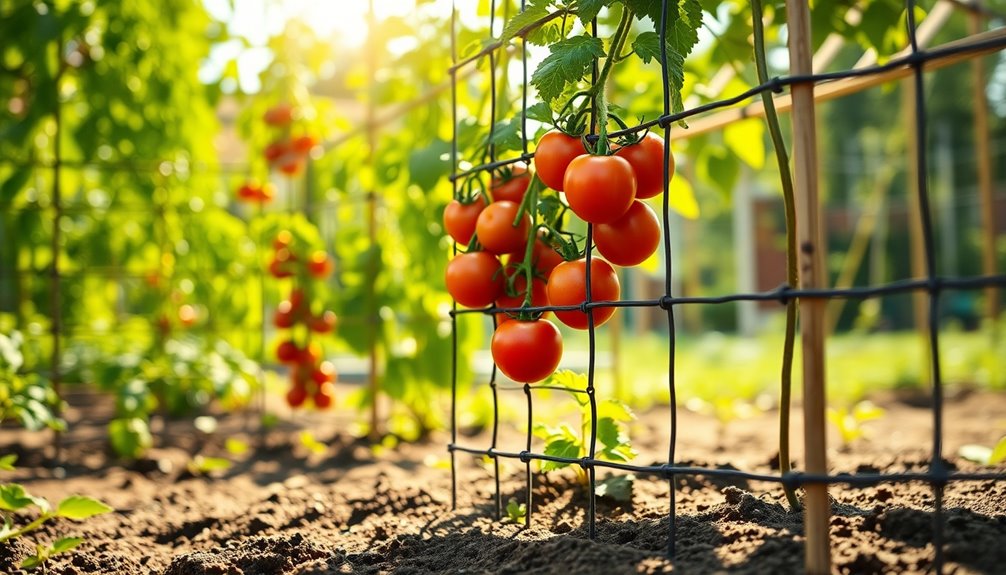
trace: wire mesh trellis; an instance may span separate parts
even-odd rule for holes
[[[660,117],[608,134],[612,137],[660,127],[667,142],[674,122],[741,104],[766,92],[780,93],[797,85],[815,86],[825,82],[855,78],[878,79],[892,72],[909,74],[914,88],[914,153],[917,158],[914,180],[924,249],[925,277],[869,286],[835,289],[783,285],[774,290],[711,296],[675,296],[672,292],[672,258],[670,236],[668,178],[664,180],[663,210],[664,294],[658,298],[600,302],[591,300],[590,285],[592,225],[586,226],[586,300],[580,306],[538,306],[523,309],[531,312],[582,310],[589,317],[587,386],[583,389],[564,390],[587,395],[592,418],[586,458],[561,457],[531,451],[535,390],[556,388],[548,385],[499,385],[494,364],[489,380],[494,408],[490,445],[486,449],[458,443],[457,319],[460,314],[494,314],[513,310],[495,307],[483,309],[452,309],[452,342],[455,350],[452,370],[450,459],[452,483],[452,508],[457,506],[457,452],[490,457],[494,466],[496,518],[501,516],[500,458],[520,460],[525,466],[525,499],[528,527],[533,519],[531,461],[579,465],[588,473],[589,487],[586,518],[588,537],[596,536],[595,488],[597,467],[665,477],[669,482],[668,555],[674,557],[676,533],[675,476],[702,476],[763,481],[794,489],[802,486],[842,484],[857,488],[887,483],[924,482],[933,488],[933,564],[936,572],[942,572],[944,561],[942,525],[944,521],[943,490],[950,481],[1006,481],[1006,473],[951,471],[943,461],[943,398],[939,345],[939,306],[941,293],[954,290],[1001,289],[1006,286],[1006,274],[960,277],[939,276],[936,267],[936,252],[927,178],[925,97],[923,86],[925,67],[977,56],[1006,48],[1006,37],[1001,30],[974,36],[936,48],[922,49],[916,35],[915,0],[905,2],[910,53],[879,65],[833,72],[796,74],[772,79],[737,95],[672,114],[665,38],[668,1],[663,0],[659,29],[663,111]],[[924,293],[928,298],[928,316],[925,323],[930,363],[933,427],[930,463],[926,472],[831,474],[780,470],[779,474],[756,473],[743,470],[677,465],[677,406],[675,364],[676,340],[675,307],[685,305],[705,305],[744,301],[827,301],[833,299],[861,300],[904,293]],[[668,462],[655,465],[639,465],[596,459],[597,429],[597,399],[594,386],[596,355],[593,310],[604,307],[637,307],[663,309],[667,315],[669,415]],[[496,52],[505,46],[495,41],[474,55],[459,60],[457,49],[457,7],[452,8],[451,22],[452,176],[456,197],[461,179],[534,158],[529,150],[526,127],[528,84],[526,43],[521,44],[522,81],[521,104],[522,154],[500,160],[490,144],[488,162],[459,171],[458,128],[458,73],[488,57],[490,84],[490,142],[496,118]],[[499,391],[523,391],[527,406],[526,448],[518,452],[499,450]],[[494,35],[496,2],[490,2],[490,33]],[[664,174],[670,160],[670,146],[664,146]],[[596,18],[589,30],[596,37]]]

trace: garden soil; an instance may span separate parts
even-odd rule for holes
[[[533,503],[530,527],[495,518],[493,462],[458,452],[457,510],[452,510],[447,434],[438,433],[423,442],[376,449],[350,435],[353,414],[295,415],[264,437],[252,432],[251,418],[225,416],[213,436],[196,433],[189,422],[173,422],[157,432],[160,444],[147,459],[124,465],[108,458],[96,407],[83,396],[71,399],[74,433],[64,438],[63,464],[55,469],[43,456],[48,435],[0,429],[0,453],[17,453],[19,468],[1,479],[21,481],[32,493],[56,500],[73,492],[98,497],[117,510],[81,523],[59,520],[28,538],[48,542],[61,535],[83,535],[87,539],[78,549],[50,560],[48,574],[156,574],[173,575],[399,573],[794,573],[803,571],[803,530],[800,515],[790,512],[778,485],[699,477],[677,477],[675,559],[667,559],[669,484],[664,478],[638,476],[629,502],[597,497],[596,539],[587,538],[587,492],[574,469],[533,474]],[[863,488],[832,486],[831,547],[836,573],[922,573],[932,570],[933,489],[923,482]],[[944,495],[946,572],[955,573],[1006,573],[1006,482],[951,483]],[[833,473],[926,471],[932,439],[932,411],[921,402],[892,396],[881,401],[887,415],[864,425],[865,436],[829,454]],[[678,463],[771,473],[776,449],[776,413],[770,411],[721,426],[713,419],[680,410]],[[947,399],[944,453],[952,470],[990,470],[956,457],[962,444],[991,444],[1006,431],[1006,396],[974,392]],[[666,407],[641,413],[631,429],[641,464],[666,462],[669,416]],[[501,460],[501,503],[524,500],[525,466],[517,460]],[[232,468],[206,476],[187,467],[196,452],[234,459]],[[0,572],[13,574],[32,546],[19,542],[0,546]],[[500,430],[500,448],[519,452],[525,437],[507,425]],[[242,438],[254,447],[240,456],[228,455],[222,446],[225,437]],[[310,452],[299,438],[305,428],[328,446],[323,454]],[[489,433],[461,433],[459,444],[487,447]],[[801,454],[800,417],[795,417],[794,453]]]

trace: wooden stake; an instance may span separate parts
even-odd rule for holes
[[[815,102],[813,83],[793,84],[791,91],[792,98],[794,167],[798,243],[800,248],[800,287],[806,289],[824,288],[827,283],[824,259],[826,248],[821,227],[818,194]],[[821,299],[802,299],[800,305],[803,364],[803,388],[804,432],[806,473],[816,475],[827,474],[825,406],[825,365],[824,348],[826,324],[826,301]],[[805,570],[812,575],[830,574],[829,507],[827,484],[810,484],[805,487]],[[811,30],[808,2],[801,0],[786,0],[789,37],[790,73],[795,76],[812,74]]]
[[[988,109],[985,91],[986,80],[985,63],[979,56],[971,60],[971,66],[973,90],[975,154],[977,164],[979,193],[981,206],[982,250],[982,271],[985,276],[996,275],[996,227],[993,194],[992,154],[989,136]],[[986,304],[985,315],[987,319],[994,321],[999,314],[999,290],[995,287],[991,286],[985,289]],[[984,17],[977,10],[969,15],[970,34],[975,35],[980,34],[984,25]]]
[[[910,248],[910,270],[912,279],[921,279],[927,277],[925,257],[925,246],[918,194],[914,192],[919,188],[917,167],[919,160],[917,146],[907,144],[906,171],[906,199],[908,207],[908,217]],[[928,294],[917,290],[912,293],[913,321],[923,359],[919,365],[929,365],[931,349],[929,343],[928,320],[929,313]],[[903,117],[903,127],[906,142],[914,142],[916,137],[926,137],[916,133],[915,108],[915,94],[914,79],[908,78],[901,82],[901,89]],[[931,374],[925,369],[919,371],[920,385],[929,386]]]

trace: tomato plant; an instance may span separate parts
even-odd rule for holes
[[[540,381],[552,374],[558,366],[562,356],[562,337],[557,327],[549,320],[539,319],[530,321],[518,320],[504,322],[497,327],[491,340],[491,350],[494,361],[505,375],[516,382],[529,383]]]
[[[636,199],[646,199],[656,196],[663,192],[664,176],[664,139],[652,132],[648,133],[636,143],[623,146],[615,151],[615,155],[628,161],[632,168],[636,181]],[[673,155],[669,155],[667,176],[668,180],[673,176],[675,167]]]
[[[540,238],[536,240],[532,250],[532,262],[535,274],[547,278],[554,268],[565,260],[562,255]],[[525,255],[525,251],[519,251],[508,255],[508,265],[518,264],[524,261]]]
[[[584,155],[574,159],[567,168],[564,180],[564,188],[570,208],[577,216],[589,223],[610,223],[623,215],[629,208],[636,196],[636,182],[632,167],[626,159],[616,156],[606,156]]]
[[[525,302],[527,290],[527,283],[525,275],[516,275],[512,281],[512,288],[511,293],[505,293],[496,299],[496,307],[507,308],[521,308]],[[531,291],[532,293],[530,307],[543,307],[549,305],[546,283],[543,279],[537,278],[533,278]],[[496,313],[496,318],[498,324],[511,319],[510,315],[506,312]]]
[[[519,221],[519,225],[513,226],[517,220],[519,205],[509,201],[497,201],[489,205],[479,214],[476,224],[476,233],[478,240],[487,251],[499,255],[511,253],[520,250],[526,245],[531,225],[530,217],[525,214]]]
[[[540,137],[535,149],[534,163],[537,175],[547,187],[560,191],[564,190],[564,180],[567,168],[576,157],[587,153],[579,138],[574,137],[557,130],[553,130]]]
[[[655,252],[661,241],[661,230],[659,220],[654,210],[644,202],[635,200],[625,214],[613,222],[594,225],[593,239],[599,253],[611,263],[625,267],[639,265]]]
[[[443,215],[444,228],[454,241],[463,246],[467,246],[476,230],[476,224],[479,216],[485,208],[486,204],[483,196],[479,194],[469,201],[453,200],[445,207]]]
[[[586,271],[587,267],[585,258],[561,263],[553,270],[548,279],[547,290],[550,304],[556,306],[579,305],[586,301],[587,293]],[[591,261],[590,272],[591,301],[617,301],[620,296],[620,284],[616,273],[609,263],[595,256]],[[589,324],[588,314],[578,310],[562,311],[554,311],[557,318],[567,326],[578,329],[587,329]],[[592,312],[595,327],[602,325],[611,318],[615,311],[615,307],[595,307]]]
[[[487,252],[479,251],[460,254],[452,259],[447,266],[445,278],[447,290],[458,303],[469,308],[485,307],[493,303],[503,291],[504,285],[504,278],[501,264],[497,257]]]

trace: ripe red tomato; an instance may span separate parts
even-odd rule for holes
[[[522,249],[526,244],[531,223],[530,216],[526,213],[517,227],[513,226],[519,207],[517,203],[506,201],[497,201],[486,207],[478,217],[476,224],[476,233],[479,241],[486,251],[497,255],[511,253]]]
[[[563,256],[539,238],[532,249],[532,260],[536,273],[546,277],[550,274],[555,267],[564,261]],[[509,255],[508,264],[516,264],[524,261],[525,251],[522,250]]]
[[[278,169],[284,174],[288,176],[293,176],[298,174],[304,167],[304,161],[302,157],[296,156],[285,155],[278,164]]]
[[[587,153],[580,139],[568,135],[558,130],[552,130],[541,137],[538,142],[534,154],[534,163],[538,177],[547,186],[558,191],[564,191],[564,178],[567,167],[574,158]]]
[[[623,215],[628,209],[635,197],[636,184],[631,165],[623,158],[616,156],[603,156],[585,155],[576,158],[570,163],[565,176],[564,184],[567,201],[572,211],[583,220],[590,223],[610,223]]]
[[[467,246],[475,232],[477,219],[486,206],[483,196],[479,195],[470,203],[463,203],[456,199],[452,200],[445,208],[443,215],[443,221],[446,232],[460,245]]]
[[[294,275],[294,271],[293,266],[296,261],[296,257],[292,254],[288,248],[282,248],[276,252],[269,265],[269,270],[272,275],[277,278],[286,278]]]
[[[332,310],[327,310],[322,315],[313,317],[308,322],[308,328],[312,331],[318,333],[328,333],[333,330],[337,322],[336,314]]]
[[[305,347],[299,350],[299,354],[296,359],[300,366],[309,369],[313,369],[314,366],[318,364],[321,359],[322,354],[322,350],[319,344],[315,342],[311,342]]]
[[[579,259],[565,262],[557,266],[549,277],[547,288],[550,304],[555,306],[578,305],[586,301],[586,259]],[[591,261],[591,301],[617,301],[620,296],[620,284],[616,273],[609,263],[595,256]],[[572,311],[554,311],[556,317],[566,325],[578,329],[588,329],[588,315],[578,310]],[[616,312],[614,307],[593,307],[594,326],[599,326],[606,322]]]
[[[320,386],[326,383],[335,381],[336,373],[334,366],[330,361],[323,361],[315,368],[311,370],[310,376],[313,381]]]
[[[273,241],[273,249],[278,252],[278,251],[289,247],[293,241],[293,236],[289,230],[281,230]]]
[[[317,279],[322,279],[328,277],[331,273],[334,266],[327,253],[323,250],[316,250],[310,256],[307,263],[307,268],[310,275]]]
[[[505,279],[502,272],[502,267],[497,257],[487,252],[481,251],[461,254],[452,259],[447,265],[445,279],[447,290],[458,303],[466,307],[473,308],[485,307],[493,303],[503,291]]]
[[[290,144],[290,148],[297,153],[303,155],[309,154],[314,147],[318,145],[318,141],[315,137],[308,135],[304,135],[293,139]]]
[[[291,340],[285,340],[279,344],[276,350],[276,357],[283,363],[289,363],[297,361],[301,354],[301,349]]]
[[[527,290],[526,283],[526,278],[523,274],[517,276],[514,280],[513,284],[515,295],[509,295],[505,293],[496,299],[496,306],[504,308],[518,308],[523,306]],[[533,278],[532,283],[532,297],[531,306],[536,307],[549,306],[546,283],[543,279]],[[506,312],[496,313],[497,324],[499,324],[512,319]],[[542,316],[546,317],[547,313]]]
[[[278,305],[273,319],[275,327],[283,329],[292,327],[296,322],[298,318],[299,312],[291,300],[283,300]]]
[[[493,178],[491,184],[492,201],[510,201],[518,204],[522,201],[530,182],[530,175],[523,164],[518,163],[511,166],[508,173]]]
[[[334,385],[329,381],[318,386],[313,397],[314,404],[319,409],[327,409],[334,403],[335,391]]]
[[[643,201],[635,200],[623,216],[611,223],[594,225],[593,238],[599,253],[611,263],[625,267],[638,265],[651,256],[660,244],[661,236],[660,222],[655,211]]]
[[[303,383],[295,380],[292,386],[288,391],[286,395],[286,401],[291,408],[297,408],[303,405],[308,395],[306,387]]]
[[[263,152],[263,154],[268,163],[272,164],[288,153],[289,149],[288,142],[281,140],[275,141],[267,145]]]
[[[663,167],[664,149],[665,144],[663,138],[652,132],[648,132],[646,136],[637,143],[620,148],[616,151],[615,155],[626,159],[632,167],[637,183],[636,198],[641,199],[651,198],[663,192],[664,171]],[[673,155],[669,155],[668,180],[673,176],[675,167]]]
[[[268,109],[263,115],[263,119],[266,124],[273,126],[282,126],[288,124],[293,120],[294,110],[290,104],[284,103],[280,103]]]
[[[538,319],[533,321],[507,321],[497,327],[491,340],[491,350],[494,361],[503,373],[515,382],[530,383],[540,381],[552,374],[558,366],[562,356],[562,337],[557,327],[551,321]]]

